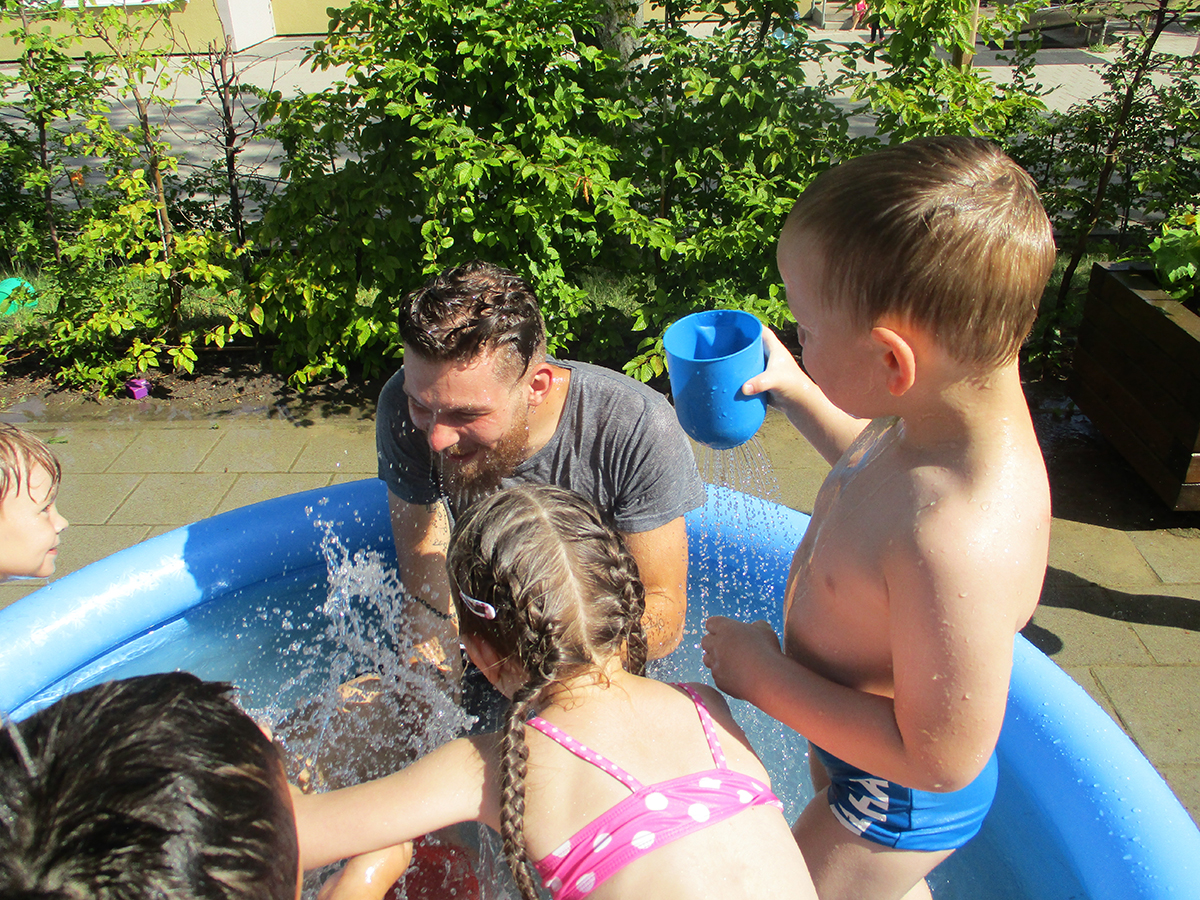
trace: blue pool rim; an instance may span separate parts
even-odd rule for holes
[[[1001,782],[996,804],[986,826],[1010,846],[1013,866],[1037,868],[1022,875],[1023,882],[1045,888],[1046,878],[1079,885],[1090,900],[1152,900],[1195,897],[1200,881],[1200,833],[1184,808],[1135,745],[1075,682],[1030,643],[1017,637],[1008,707],[998,748]],[[131,547],[56,581],[0,611],[0,707],[20,719],[38,707],[30,699],[117,646],[173,620],[205,600],[284,574],[325,567],[320,545],[324,533],[313,520],[335,522],[344,546],[393,554],[385,487],[375,478],[274,499],[197,522]],[[720,517],[733,492],[710,486],[708,504],[687,517],[694,552],[709,539],[745,541],[745,532]],[[785,560],[808,522],[805,515],[748,497],[743,502],[768,506],[779,528],[768,536],[758,530],[753,539],[770,542]],[[1052,859],[1052,864],[1032,866],[1030,861]]]

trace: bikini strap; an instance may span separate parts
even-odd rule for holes
[[[720,769],[728,768],[725,756],[721,747],[714,722],[706,705],[696,690],[687,684],[677,683],[674,685],[685,691],[691,698],[695,705],[716,767]]]
[[[635,793],[644,787],[638,780],[617,765],[567,734],[556,726],[540,717],[534,716],[526,723],[582,760],[595,766],[623,783],[630,791]]]

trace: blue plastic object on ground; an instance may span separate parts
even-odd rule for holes
[[[37,305],[34,286],[23,279],[15,277],[11,277],[0,281],[0,315],[7,315],[15,313],[20,309],[33,307]],[[11,298],[12,294],[24,287],[25,293],[23,303]]]
[[[761,322],[749,313],[736,310],[711,310],[688,315],[674,323],[665,332],[663,340],[676,414],[685,432],[698,442],[720,450],[736,447],[752,438],[765,419],[766,393],[748,397],[741,390],[743,383],[764,370],[765,360]]]

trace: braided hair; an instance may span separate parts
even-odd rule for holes
[[[501,833],[505,854],[524,899],[537,899],[524,833],[525,793],[528,753],[524,725],[549,687],[594,669],[617,653],[623,655],[626,670],[641,675],[646,661],[646,644],[641,622],[645,609],[644,592],[635,561],[610,519],[573,491],[548,485],[526,485],[503,490],[475,504],[456,524],[446,560],[462,633],[483,638],[504,658],[517,660],[528,674],[528,681],[514,694],[505,723],[501,745]]]

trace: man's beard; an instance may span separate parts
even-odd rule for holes
[[[474,502],[499,490],[503,479],[510,476],[524,460],[528,439],[528,408],[524,407],[509,430],[494,447],[479,449],[474,458],[460,465],[452,456],[442,453],[434,457],[440,470],[442,487],[449,498],[452,510],[459,515]]]

